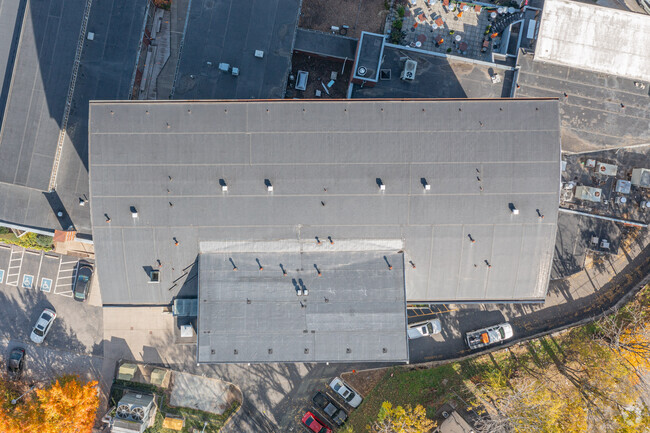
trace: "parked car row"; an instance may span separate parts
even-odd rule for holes
[[[500,343],[513,337],[514,333],[510,323],[506,322],[497,325],[468,332],[465,335],[465,342],[470,349],[477,349]],[[410,340],[438,334],[442,331],[441,323],[439,319],[434,319],[429,321],[412,325],[407,330],[407,335]]]
[[[342,426],[348,418],[348,413],[335,398],[325,392],[318,391],[312,398],[314,405],[327,416],[328,420],[337,426]],[[351,386],[338,377],[336,377],[330,382],[329,386],[346,404],[352,408],[357,408],[363,399]],[[302,423],[311,431],[315,433],[332,433],[331,428],[312,411],[307,411],[302,418]]]

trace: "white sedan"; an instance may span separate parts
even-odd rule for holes
[[[328,385],[345,400],[347,404],[354,408],[358,407],[362,401],[362,397],[352,390],[353,389],[339,378],[337,377]]]
[[[50,309],[45,308],[41,314],[34,327],[30,336],[30,339],[35,343],[39,344],[43,342],[52,325],[53,322],[56,317],[56,313]]]
[[[409,339],[415,339],[427,336],[432,336],[441,332],[441,323],[439,319],[434,319],[430,321],[412,327],[407,330],[407,334]]]

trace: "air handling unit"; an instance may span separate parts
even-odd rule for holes
[[[155,410],[154,396],[150,394],[139,394],[127,391],[120,400],[117,405],[115,415],[111,423],[111,433],[142,433],[149,425]]]
[[[413,60],[409,59],[405,61],[404,69],[399,77],[403,80],[414,80],[417,67],[417,62]]]

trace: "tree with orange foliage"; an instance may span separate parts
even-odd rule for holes
[[[4,433],[24,432],[55,433],[90,433],[94,424],[95,416],[99,403],[96,380],[84,384],[78,377],[69,375],[61,377],[47,387],[35,390],[27,395],[15,405],[11,405],[11,399],[15,397],[3,382],[0,386],[1,395],[0,408],[0,430]]]

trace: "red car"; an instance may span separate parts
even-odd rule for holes
[[[324,426],[324,423],[313,415],[309,410],[303,417],[302,420],[303,424],[310,428],[313,432],[318,433],[332,433],[332,430]]]

